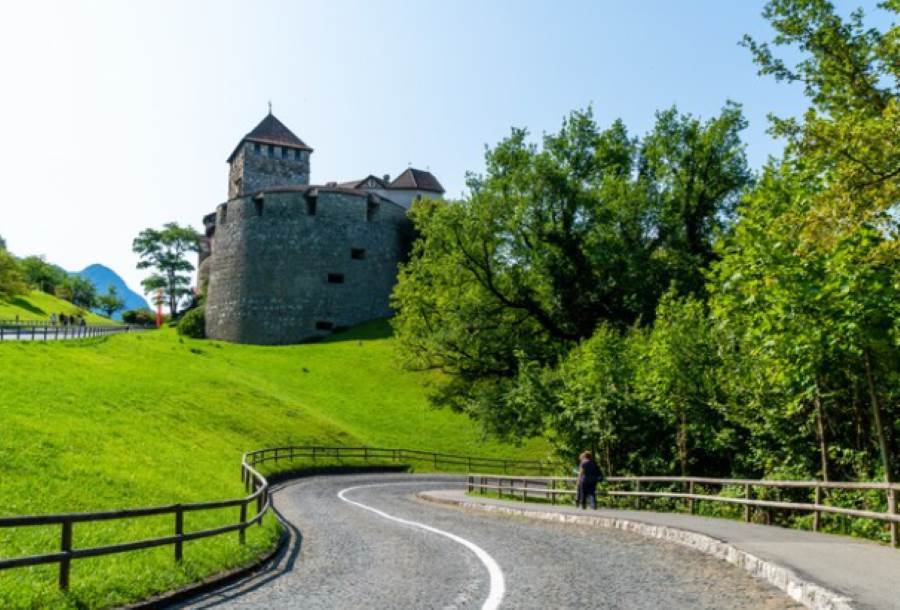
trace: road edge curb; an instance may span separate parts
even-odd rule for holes
[[[709,535],[669,526],[656,525],[634,520],[586,515],[576,515],[509,506],[501,506],[468,500],[439,497],[427,492],[421,492],[415,495],[421,500],[484,513],[494,513],[540,520],[618,529],[677,544],[699,551],[731,564],[783,591],[792,599],[814,610],[851,610],[855,607],[852,599],[798,574],[795,570],[771,561],[765,560]]]

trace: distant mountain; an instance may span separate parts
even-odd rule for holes
[[[107,267],[100,264],[93,264],[79,272],[73,273],[90,281],[95,287],[98,296],[106,293],[110,284],[116,288],[117,295],[125,302],[124,310],[137,309],[150,309],[146,300],[139,294],[131,290],[120,276]],[[121,319],[121,312],[117,312],[114,316],[115,319]]]

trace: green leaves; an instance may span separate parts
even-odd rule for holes
[[[194,267],[187,257],[188,253],[199,251],[200,234],[190,227],[182,227],[176,223],[168,223],[160,230],[149,228],[144,230],[133,240],[133,251],[141,257],[137,265],[137,269],[153,269],[157,271],[142,281],[142,285],[146,293],[162,289],[167,296],[172,317],[176,315],[179,299],[192,294],[189,273],[193,271]]]

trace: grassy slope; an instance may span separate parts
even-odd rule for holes
[[[40,291],[31,291],[30,293],[16,297],[8,301],[0,300],[0,320],[12,320],[18,315],[21,320],[48,320],[51,313],[71,315],[76,314],[80,311],[78,307],[66,301]],[[110,319],[87,311],[85,318],[86,322],[94,324],[115,324]]]
[[[466,417],[431,409],[424,398],[431,375],[398,370],[387,324],[380,321],[319,344],[272,348],[179,339],[171,330],[66,343],[0,344],[0,515],[109,508],[204,500],[241,494],[238,466],[242,450],[284,443],[329,443],[398,446],[475,454],[530,458],[543,456],[546,448],[539,442],[517,449],[482,440],[478,429]],[[168,588],[245,559],[270,543],[277,529],[272,523],[250,532],[248,549],[239,549],[234,536],[187,543],[184,566],[175,568],[171,548],[73,562],[73,593],[64,597],[55,592],[55,567],[41,567],[0,572],[0,608],[31,605],[109,605]],[[75,527],[75,546],[82,547],[128,537],[171,534],[169,518],[134,520],[127,529],[113,524]],[[58,546],[59,527],[0,531],[0,557],[54,550]],[[195,514],[187,518],[188,531],[213,522]]]

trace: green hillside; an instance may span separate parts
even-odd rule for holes
[[[466,417],[428,407],[425,395],[434,375],[398,370],[388,324],[380,321],[337,336],[324,343],[284,347],[242,346],[180,338],[170,330],[61,343],[0,344],[0,515],[88,510],[216,499],[241,494],[238,463],[243,450],[279,444],[323,443],[395,446],[494,456],[535,458],[544,456],[546,447],[538,442],[518,449],[483,440],[480,431]],[[170,548],[73,562],[71,593],[66,597],[56,593],[55,566],[0,571],[0,607],[45,606],[107,606],[169,588],[241,561],[270,544],[277,530],[274,523],[250,531],[247,548],[240,548],[234,535],[186,544],[184,565],[175,567]],[[141,535],[158,536],[172,533],[170,518],[134,520],[125,534],[122,526],[108,523],[75,527],[75,548]],[[57,550],[59,527],[0,530],[0,557]],[[187,517],[187,531],[210,523],[197,514]]]
[[[18,316],[20,320],[49,320],[51,313],[71,315],[82,313],[88,324],[116,324],[107,318],[88,311],[82,310],[71,303],[40,291],[35,290],[7,301],[0,300],[0,320],[13,320]]]

